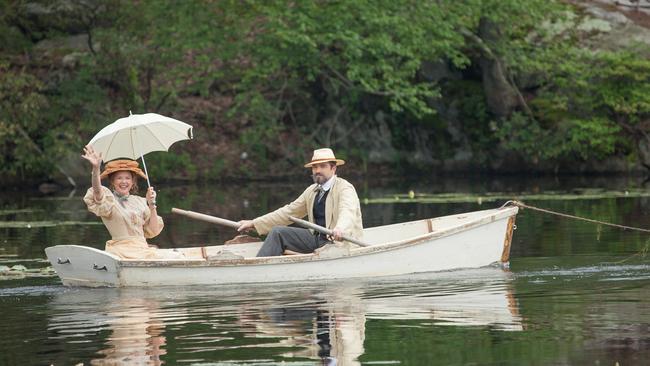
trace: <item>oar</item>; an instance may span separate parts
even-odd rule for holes
[[[329,236],[333,235],[333,231],[321,226],[292,216],[288,216],[290,220],[295,223],[306,228],[312,229],[318,232]],[[371,246],[370,244],[357,240],[348,236],[342,235],[341,237],[344,241],[348,241],[355,244],[365,247]]]
[[[189,217],[195,219],[208,222],[225,226],[233,228],[238,229],[240,225],[237,222],[217,217],[196,212],[184,210],[176,208],[172,208],[171,212]]]
[[[240,226],[237,222],[213,216],[191,211],[184,210],[176,208],[172,208],[172,213],[181,215],[198,220],[221,225],[229,227],[237,230]],[[223,245],[244,244],[252,242],[259,242],[261,238],[254,238],[258,234],[253,231],[249,234],[255,235],[241,234],[236,236],[232,239],[225,241]],[[202,251],[203,257],[207,259],[207,255],[205,251],[205,247],[202,247]]]

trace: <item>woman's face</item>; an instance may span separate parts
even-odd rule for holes
[[[130,191],[134,184],[134,179],[132,173],[129,171],[119,171],[114,173],[111,179],[111,182],[113,186],[115,191],[121,195],[128,195]]]

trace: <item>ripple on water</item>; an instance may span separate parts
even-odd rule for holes
[[[0,296],[13,296],[17,297],[24,296],[43,296],[59,294],[67,289],[62,286],[19,286],[17,287],[10,287],[0,288]]]
[[[97,289],[67,288],[60,286],[42,286],[1,289],[0,295],[17,297],[42,296],[48,352],[59,353],[82,361],[95,360],[119,363],[129,358],[142,361],[147,357],[169,357],[179,363],[184,359],[202,363],[214,359],[215,352],[226,352],[235,364],[249,363],[256,355],[273,354],[286,362],[300,358],[313,361],[327,349],[321,342],[330,342],[330,347],[336,347],[337,337],[354,335],[357,342],[350,345],[350,356],[355,357],[362,355],[365,334],[371,321],[381,321],[398,340],[401,328],[424,329],[440,326],[464,327],[494,331],[517,331],[523,329],[517,303],[512,296],[512,274],[495,268],[405,276],[391,278],[300,283],[226,286],[201,286],[117,289],[103,288]],[[43,356],[40,363],[52,361],[51,356]]]
[[[577,279],[591,277],[589,278],[597,277],[599,281],[618,280],[635,280],[639,278],[643,279],[647,279],[650,271],[650,265],[642,264],[603,264],[592,266],[581,266],[573,268],[560,268],[556,267],[551,269],[546,269],[535,271],[527,271],[517,272],[515,275],[516,278],[535,278],[535,281],[545,278],[551,277],[558,280],[563,280],[577,278]]]

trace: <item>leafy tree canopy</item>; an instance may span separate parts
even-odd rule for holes
[[[105,124],[129,112],[153,111],[184,117],[204,128],[206,134],[198,137],[193,160],[186,154],[179,157],[194,176],[217,177],[223,169],[234,175],[279,158],[291,164],[303,160],[305,152],[316,146],[331,145],[364,161],[371,158],[369,152],[382,138],[384,148],[410,152],[417,148],[430,156],[451,157],[460,149],[470,149],[479,163],[488,163],[499,149],[533,162],[585,161],[619,155],[643,158],[638,146],[645,140],[650,102],[650,62],[634,50],[610,52],[585,46],[585,36],[578,31],[579,11],[561,2],[544,0],[392,1],[189,1],[177,2],[108,0],[100,3],[77,1],[3,2],[0,9],[0,79],[0,142],[4,172],[38,175],[52,172],[52,161],[75,151]],[[71,35],[87,37],[84,49],[46,48],[42,42]],[[240,152],[252,154],[246,162],[236,160]],[[173,158],[165,157],[161,165],[174,165]],[[222,156],[215,164],[213,146]],[[22,137],[28,144],[15,143]]]

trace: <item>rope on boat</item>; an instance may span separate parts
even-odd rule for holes
[[[513,206],[529,209],[549,214],[556,215],[562,217],[585,221],[588,222],[607,226],[619,228],[625,230],[631,230],[650,233],[650,229],[646,229],[616,224],[602,221],[585,218],[581,217],[558,212],[527,205],[522,202],[514,200],[509,200],[500,207]]]

